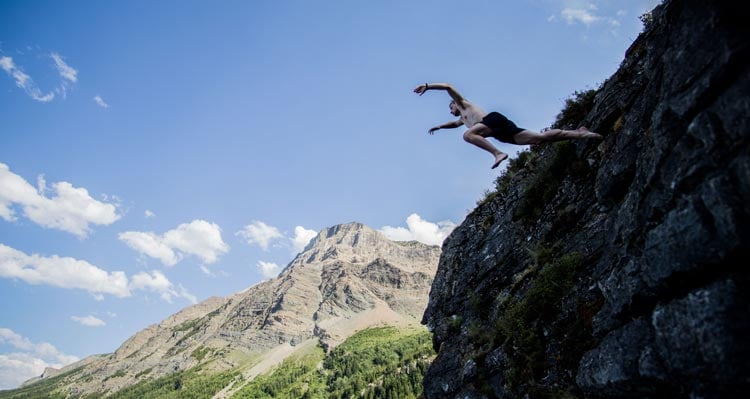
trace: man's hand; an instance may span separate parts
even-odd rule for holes
[[[431,135],[433,135],[436,131],[440,129],[440,127],[434,127],[430,129],[429,129],[428,133]]]
[[[426,83],[416,87],[413,91],[421,96],[423,94],[428,90],[428,84]]]

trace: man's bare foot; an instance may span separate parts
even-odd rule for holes
[[[492,169],[493,169],[497,168],[500,164],[502,162],[506,159],[508,158],[508,154],[502,153],[502,152],[496,155],[495,156],[495,161],[491,168]]]
[[[578,132],[582,134],[581,138],[585,138],[604,139],[602,138],[604,137],[599,134],[594,132],[590,132],[587,128],[582,126],[577,129]]]

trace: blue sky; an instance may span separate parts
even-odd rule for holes
[[[282,1],[44,2],[2,1],[0,7],[0,389],[13,387],[49,366],[59,366],[92,354],[113,352],[127,337],[196,301],[237,292],[278,273],[316,231],[331,225],[357,220],[397,238],[439,243],[493,183],[499,171],[490,169],[491,156],[461,140],[462,128],[427,135],[428,128],[452,120],[445,92],[411,93],[416,84],[449,81],[467,98],[489,110],[501,111],[522,127],[538,130],[550,125],[572,91],[596,87],[617,69],[626,49],[643,27],[637,17],[658,1],[564,0],[487,1],[438,1]],[[513,154],[522,148],[498,144],[500,149]]]

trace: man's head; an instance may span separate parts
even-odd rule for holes
[[[452,100],[449,105],[451,115],[458,116],[460,115],[460,111],[455,101]]]

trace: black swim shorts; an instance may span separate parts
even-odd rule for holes
[[[490,128],[492,132],[492,136],[502,142],[513,144],[516,144],[513,138],[514,135],[524,130],[523,128],[520,128],[506,117],[498,112],[490,112],[479,122]]]

